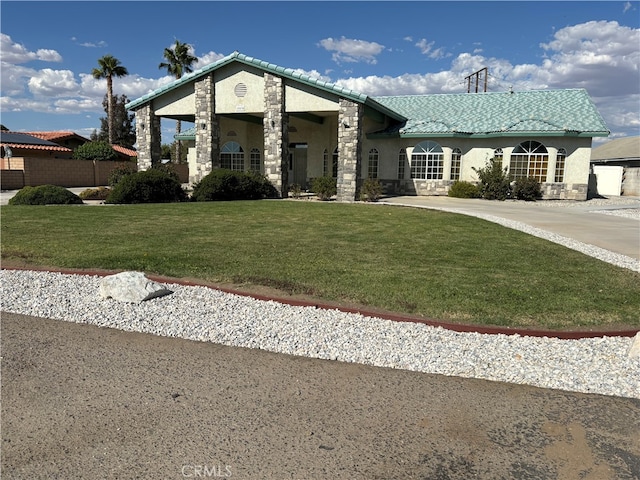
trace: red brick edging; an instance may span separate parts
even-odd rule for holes
[[[406,322],[419,323],[435,327],[441,327],[448,330],[470,333],[515,335],[537,337],[545,337],[563,339],[576,339],[608,336],[623,337],[634,337],[640,330],[636,329],[626,330],[595,330],[597,329],[560,331],[463,324],[446,322],[409,315],[375,311],[362,308],[351,308],[332,305],[327,303],[261,295],[249,293],[229,288],[215,287],[190,281],[150,274],[144,274],[151,280],[162,283],[172,283],[187,286],[201,286],[228,293],[252,298],[264,301],[273,301],[287,305],[296,306],[312,307],[329,310],[338,310],[343,312],[360,314],[364,316],[384,319],[399,322]],[[44,268],[32,267],[28,268],[14,267],[2,267],[3,270],[23,270],[44,271],[76,275],[107,276],[120,272],[116,271],[106,271],[54,268]]]

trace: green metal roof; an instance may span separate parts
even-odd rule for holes
[[[536,135],[555,136],[559,135],[576,136],[608,136],[610,132],[585,89],[569,89],[567,90],[546,90],[518,92],[417,95],[374,97],[377,102],[409,118],[406,122],[369,135],[373,137],[391,136],[412,137],[472,136],[477,137]]]
[[[134,109],[168,92],[203,76],[233,62],[237,62],[256,67],[282,77],[290,79],[335,94],[339,96],[368,106],[387,115],[396,120],[401,121],[406,120],[403,116],[381,104],[364,94],[302,74],[290,68],[286,68],[245,55],[238,52],[235,52],[215,62],[182,77],[135,100],[125,105],[125,109]]]

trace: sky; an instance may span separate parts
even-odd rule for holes
[[[68,130],[88,138],[106,115],[102,103],[106,90],[106,80],[95,80],[90,73],[104,55],[114,55],[128,71],[128,76],[114,79],[114,93],[133,100],[174,80],[158,65],[164,61],[163,52],[177,41],[191,45],[198,69],[236,51],[346,87],[373,97],[384,95],[460,93],[468,91],[466,77],[486,67],[489,92],[582,88],[587,90],[611,132],[609,139],[640,134],[640,1],[441,2],[433,1],[388,2],[382,1],[287,1],[283,2],[213,1],[0,1],[0,123],[13,131],[39,131]],[[162,121],[163,143],[171,142],[176,122]],[[607,139],[594,139],[594,145]]]

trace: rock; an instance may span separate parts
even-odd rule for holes
[[[628,357],[631,358],[640,358],[640,330],[635,336],[632,341],[631,346],[628,353]]]
[[[108,276],[103,278],[100,283],[100,294],[103,299],[112,298],[120,302],[139,303],[153,298],[174,293],[161,284],[148,279],[142,272],[134,272],[130,271]]]

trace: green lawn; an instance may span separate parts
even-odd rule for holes
[[[470,323],[564,329],[589,326],[612,327],[640,325],[640,275],[597,260],[555,244],[472,217],[428,210],[375,205],[293,201],[255,201],[113,206],[1,207],[3,264],[22,263],[57,267],[137,270],[169,276],[195,278],[210,282],[275,287],[289,294],[302,294],[327,300],[423,316],[429,318]]]

